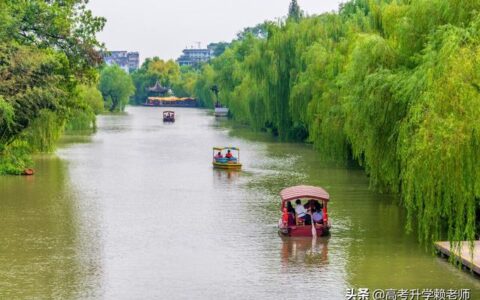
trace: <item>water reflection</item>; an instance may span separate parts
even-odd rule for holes
[[[65,164],[56,157],[41,157],[36,160],[37,175],[27,177],[1,177],[0,182],[0,299],[17,298],[61,298],[65,299],[100,295],[97,284],[101,269],[98,252],[98,245],[86,229],[79,214],[75,196],[69,188]]]
[[[281,237],[282,239],[281,257],[282,265],[287,272],[289,266],[301,264],[309,265],[313,265],[317,267],[328,264],[328,245],[330,237],[325,237],[313,239],[311,238],[289,238]]]
[[[214,184],[224,184],[230,182],[232,182],[237,179],[240,178],[241,174],[242,171],[238,170],[227,170],[215,169],[213,170],[214,174]]]

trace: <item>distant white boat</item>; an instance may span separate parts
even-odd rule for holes
[[[227,117],[229,112],[229,109],[225,107],[216,107],[215,109],[215,113],[214,113],[216,117]]]

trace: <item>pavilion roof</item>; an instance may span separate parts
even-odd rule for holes
[[[151,92],[164,93],[168,92],[169,89],[161,86],[159,82],[157,81],[154,86],[148,88],[148,91]]]

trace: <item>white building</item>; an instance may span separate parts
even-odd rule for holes
[[[212,58],[212,54],[213,54],[211,49],[184,49],[182,55],[177,59],[177,63],[181,66],[190,66],[197,65],[203,62],[206,62]]]
[[[117,51],[109,51],[111,52],[104,53],[103,57],[104,61],[107,65],[111,65],[115,64],[119,66],[128,73],[133,71],[139,68],[139,52]]]

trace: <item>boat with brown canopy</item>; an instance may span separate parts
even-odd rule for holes
[[[331,226],[329,222],[327,205],[330,199],[329,195],[323,188],[319,187],[303,185],[299,185],[283,189],[280,193],[282,217],[279,221],[279,234],[283,236],[298,237],[302,237],[323,236],[328,235]],[[296,211],[305,211],[303,216],[297,215]],[[294,209],[291,201],[295,201],[297,207]]]

